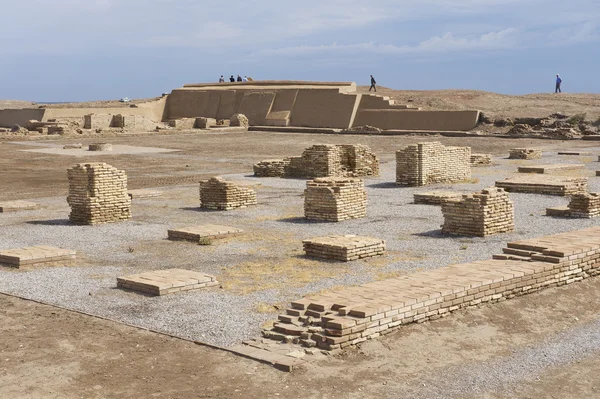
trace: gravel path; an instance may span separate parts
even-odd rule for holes
[[[229,175],[226,179],[258,181],[258,206],[227,212],[205,212],[198,209],[198,186],[192,185],[163,188],[164,197],[136,200],[132,206],[133,220],[124,223],[95,226],[73,226],[68,223],[68,207],[64,198],[45,198],[38,200],[46,209],[0,215],[0,250],[42,244],[78,250],[79,259],[75,267],[58,267],[24,271],[0,268],[0,291],[50,303],[218,345],[229,346],[258,333],[263,322],[276,317],[277,310],[270,305],[283,305],[306,294],[342,285],[353,285],[400,274],[488,258],[499,252],[507,241],[541,236],[597,225],[598,219],[555,219],[544,216],[546,207],[566,205],[569,198],[524,194],[510,194],[515,204],[516,232],[486,238],[444,237],[438,232],[443,220],[439,206],[412,205],[413,193],[441,189],[471,192],[492,186],[495,181],[510,175],[521,164],[574,163],[585,161],[589,176],[600,166],[589,157],[569,157],[546,154],[542,160],[523,162],[494,157],[495,166],[472,169],[478,183],[407,188],[395,187],[395,162],[382,163],[382,177],[366,180],[369,199],[367,218],[339,223],[309,223],[302,219],[304,180],[269,178],[258,179],[247,175]],[[219,277],[224,288],[154,298],[116,289],[116,276],[174,267],[201,271]],[[384,258],[343,264],[307,261],[302,255],[302,239],[328,234],[358,234],[383,238],[387,241],[388,253]],[[243,228],[247,235],[210,246],[166,241],[167,228],[211,223]],[[600,178],[590,177],[589,191],[600,191]],[[600,152],[600,147],[585,150]],[[273,312],[263,313],[265,306]]]

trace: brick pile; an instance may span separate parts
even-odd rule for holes
[[[249,127],[249,121],[247,117],[243,114],[235,114],[230,117],[230,126],[235,127],[245,127],[245,128]]]
[[[565,196],[587,192],[588,177],[572,177],[556,176],[540,174],[523,174],[517,175],[495,183],[495,187],[500,187],[509,192],[529,193],[550,195]]]
[[[446,234],[484,237],[490,235],[511,232],[514,230],[514,206],[508,195],[503,189],[492,187],[483,190],[479,193],[464,195],[461,198],[449,199],[441,203],[444,222],[442,226],[442,232]]]
[[[301,157],[293,157],[289,158],[289,163],[285,168],[285,177],[304,178],[333,177],[352,177],[375,176],[379,175],[379,161],[377,156],[372,152],[368,146],[362,145],[315,145],[305,150]]]
[[[582,193],[578,194],[574,194],[571,198],[570,203],[565,207],[561,207],[547,208],[545,213],[549,216],[553,216],[577,218],[591,218],[600,216],[600,193]]]
[[[492,157],[491,154],[487,154],[476,153],[472,154],[471,153],[470,163],[471,161],[471,166],[475,166],[490,165],[492,161]]]
[[[467,180],[471,178],[471,151],[470,147],[447,147],[438,142],[425,142],[416,144],[410,145],[396,152],[396,184],[408,186],[421,186],[429,184],[442,183],[453,183]]]
[[[159,296],[180,292],[191,291],[214,286],[219,284],[213,276],[198,272],[181,269],[168,269],[148,272],[132,275],[117,278],[117,287],[125,289],[144,293]]]
[[[304,209],[306,218],[310,220],[316,220],[336,222],[351,219],[362,218],[366,216],[367,195],[364,187],[364,183],[361,179],[349,178],[318,178],[307,182],[307,187],[304,193],[305,197]]]
[[[38,246],[28,247],[18,249],[0,250],[0,265],[3,265],[16,268],[22,268],[42,266],[61,266],[70,265],[76,256],[76,251],[42,245]]]
[[[509,150],[509,159],[540,159],[542,156],[542,149],[524,148],[515,148]]]
[[[230,210],[238,208],[243,208],[248,206],[257,204],[257,198],[255,190],[251,188],[243,186],[239,183],[226,181],[220,177],[213,177],[200,183],[200,198],[201,208],[215,210]]]
[[[414,193],[414,203],[417,204],[436,205],[440,205],[445,201],[449,199],[454,199],[462,197],[463,193],[447,191],[434,191],[430,192]]]
[[[127,191],[127,177],[124,171],[119,170],[105,163],[80,163],[68,170],[69,190],[67,201],[71,208],[70,221],[76,224],[89,225],[122,221],[131,218],[130,206],[131,200]]]
[[[338,236],[319,237],[303,241],[303,249],[308,257],[345,261],[352,261],[360,259],[383,255],[385,252],[385,241],[380,239],[353,235],[342,235]]]
[[[194,127],[196,128],[203,129],[208,129],[212,126],[216,125],[217,121],[213,118],[200,117],[196,118]]]
[[[325,350],[342,349],[389,333],[403,325],[437,319],[448,315],[455,311],[485,303],[494,303],[547,288],[568,284],[600,274],[600,227],[593,227],[588,229],[509,243],[501,255],[495,255],[493,259],[453,265],[385,280],[308,296],[292,303],[289,309],[279,317],[273,328],[262,330],[263,338],[244,342],[248,345],[254,345],[267,351],[282,344],[270,346],[269,342],[289,342],[290,353],[308,347],[307,352],[315,347]]]
[[[284,159],[280,159],[264,160],[258,163],[253,166],[254,176],[259,177],[283,177],[285,174],[286,167],[288,167],[290,163],[289,157]]]

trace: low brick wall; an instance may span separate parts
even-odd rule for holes
[[[408,146],[396,152],[396,184],[408,186],[421,186],[429,184],[442,183],[453,183],[467,180],[471,178],[471,151],[470,147],[447,147],[438,142],[426,142]]]
[[[542,149],[524,148],[515,148],[509,150],[509,159],[540,159],[542,156]]]
[[[305,191],[305,201],[304,205],[305,217],[310,220],[316,220],[336,222],[351,219],[362,218],[366,216],[367,195],[364,187],[364,183],[361,179],[345,178],[320,178],[307,182],[307,187]]]
[[[485,303],[501,301],[550,287],[572,283],[600,273],[600,226],[587,229],[533,239],[509,243],[503,250],[504,254],[494,256],[495,259],[448,266],[438,269],[342,289],[331,292],[309,296],[294,302],[273,328],[263,331],[263,337],[297,344],[307,347],[316,347],[328,350],[343,348],[389,333],[399,326],[411,323],[437,319],[457,310]]]
[[[565,207],[561,207],[547,208],[545,213],[549,216],[567,217],[576,218],[591,218],[600,216],[600,193],[583,193],[579,194],[574,194],[571,198],[569,205]]]
[[[238,183],[226,181],[220,177],[214,177],[200,183],[200,198],[201,208],[215,210],[231,210],[257,204],[256,192],[252,188],[241,186]]]

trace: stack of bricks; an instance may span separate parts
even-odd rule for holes
[[[130,206],[131,200],[127,191],[127,177],[124,171],[119,170],[105,163],[80,163],[68,170],[69,190],[67,201],[71,208],[70,221],[76,224],[89,225],[122,221],[131,218]]]
[[[377,156],[372,152],[368,146],[362,145],[314,145],[303,152],[302,156],[289,158],[289,163],[285,168],[285,177],[307,178],[328,177],[352,177],[375,176],[379,175],[379,161]]]
[[[321,237],[305,240],[303,242],[303,249],[308,257],[327,259],[347,262],[382,255],[385,253],[385,241],[380,239],[368,237],[362,237],[354,235],[337,236]]]
[[[342,349],[389,333],[406,324],[419,323],[444,317],[458,310],[486,303],[494,303],[547,288],[568,284],[600,274],[600,226],[551,236],[509,243],[501,255],[494,255],[494,259],[452,265],[429,271],[420,272],[385,280],[308,296],[292,303],[272,329],[265,329],[262,333],[264,338],[291,343],[290,351],[302,349],[299,345],[330,350]]]
[[[529,193],[550,195],[565,196],[587,192],[587,177],[565,177],[540,174],[524,174],[516,175],[495,183],[495,187],[500,187],[509,192]]]
[[[200,198],[201,208],[215,210],[230,210],[238,208],[244,208],[250,205],[257,205],[257,199],[256,193],[253,189],[240,185],[240,183],[228,182],[220,177],[213,177],[200,183]]]
[[[491,154],[482,154],[476,153],[478,154],[471,154],[470,163],[471,161],[471,166],[475,166],[490,165],[492,160],[492,158]]]
[[[408,186],[421,186],[429,184],[442,183],[452,183],[464,181],[471,178],[471,151],[470,147],[447,147],[438,142],[426,142],[407,146],[407,147],[396,152],[396,160],[397,164],[396,173],[396,184]]]
[[[553,216],[577,218],[591,218],[600,216],[600,193],[583,193],[579,194],[574,194],[571,198],[571,200],[567,207],[563,207],[547,208],[545,213],[549,216]]]
[[[254,176],[259,177],[283,177],[285,174],[285,169],[289,166],[290,162],[289,157],[284,159],[279,159],[265,160],[258,163],[253,166]]]
[[[508,195],[503,189],[492,187],[483,190],[479,193],[468,195],[463,195],[462,198],[453,199],[449,199],[441,203],[444,220],[442,227],[442,233],[455,235],[476,236],[482,237],[495,234],[510,232],[514,231],[514,206]]]
[[[319,178],[307,182],[307,187],[305,191],[305,217],[310,220],[316,220],[336,222],[351,219],[366,217],[367,194],[364,188],[364,183],[361,179],[349,178]]]
[[[509,159],[540,159],[542,156],[542,149],[522,148],[515,148],[509,150]]]
[[[28,247],[23,248],[6,250],[0,250],[0,265],[18,268],[24,268],[42,266],[60,266],[71,265],[76,256],[76,251],[42,245],[38,246]]]

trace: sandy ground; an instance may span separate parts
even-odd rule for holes
[[[593,280],[459,313],[441,320],[407,327],[382,339],[367,342],[359,347],[314,363],[291,374],[227,353],[108,321],[6,296],[0,295],[0,324],[4,327],[0,349],[0,397],[13,398],[179,398],[372,398],[597,398],[600,385],[598,352],[573,349],[568,363],[546,364],[543,343],[569,340],[569,334],[598,323],[600,308],[600,279]]]
[[[229,354],[120,324],[6,296],[0,296],[0,322],[3,332],[0,344],[0,398],[117,398],[128,397],[189,398],[271,397],[326,398],[402,397],[411,398],[456,398],[553,397],[588,398],[597,396],[600,340],[593,332],[600,331],[600,279],[593,280],[459,313],[435,322],[409,326],[398,332],[288,374]],[[393,162],[393,150],[409,143],[423,141],[423,137],[371,137],[258,133],[200,133],[185,135],[127,137],[110,139],[112,143],[178,149],[172,156],[136,155],[108,155],[103,161],[128,171],[131,189],[186,184],[215,174],[246,173],[257,160],[300,154],[304,148],[317,143],[364,143],[381,155],[382,162]],[[66,196],[66,169],[82,158],[19,151],[23,146],[5,142],[0,145],[0,200]],[[447,145],[471,145],[474,152],[506,154],[509,148],[531,146],[551,149],[589,147],[595,143],[481,138],[437,138]],[[561,348],[559,357],[549,348]],[[54,143],[74,142],[64,139]]]

